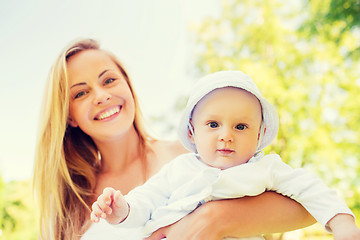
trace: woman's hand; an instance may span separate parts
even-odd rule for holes
[[[165,237],[169,240],[218,240],[223,238],[223,237],[220,231],[221,227],[218,225],[217,220],[220,216],[216,215],[221,211],[211,211],[214,210],[210,207],[208,203],[198,208],[195,212],[194,212],[186,216],[177,222],[173,224],[159,229],[153,233],[150,237],[146,238],[146,240],[159,240]]]

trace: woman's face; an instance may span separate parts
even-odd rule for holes
[[[99,50],[86,50],[72,56],[67,62],[67,66],[70,92],[70,109],[69,124],[74,127],[79,127],[95,141],[108,141],[127,132],[133,125],[135,113],[135,103],[130,89],[124,77],[119,69],[112,59],[105,53]]]

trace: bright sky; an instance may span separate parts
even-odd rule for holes
[[[205,16],[218,14],[220,1],[212,0],[67,0],[58,1],[38,0],[31,1],[23,0],[12,1],[7,0],[0,0],[0,106],[3,113],[0,126],[0,173],[5,181],[27,179],[32,177],[34,152],[41,102],[46,80],[50,67],[60,51],[68,42],[78,37],[91,37],[100,41],[102,47],[115,53],[124,64],[131,76],[146,116],[156,116],[162,114],[171,109],[177,97],[186,91],[193,81],[189,73],[194,62],[189,43],[188,26],[190,22],[199,22]]]

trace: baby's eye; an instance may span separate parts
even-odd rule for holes
[[[211,128],[216,128],[220,125],[216,122],[209,122],[207,125]]]
[[[87,92],[85,91],[80,91],[82,92],[78,92],[74,97],[74,99],[80,98],[81,97],[87,94]]]
[[[104,85],[110,84],[111,83],[115,81],[117,79],[113,78],[109,78],[104,81]]]
[[[238,124],[236,127],[236,129],[241,130],[243,130],[247,128],[247,126],[243,124]]]

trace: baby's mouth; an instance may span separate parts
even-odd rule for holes
[[[95,116],[94,120],[103,120],[112,116],[120,112],[120,111],[122,107],[121,104],[120,106],[116,106],[112,108],[102,112]]]
[[[230,149],[224,148],[222,149],[218,149],[217,151],[222,154],[226,155],[230,154],[234,152],[235,151]]]

